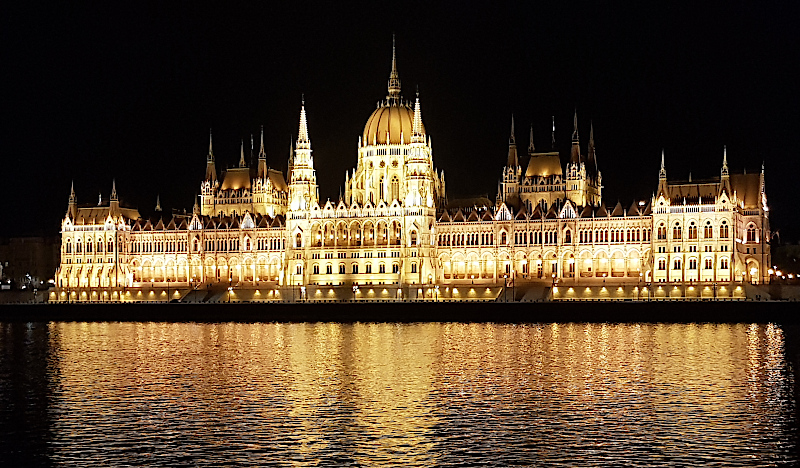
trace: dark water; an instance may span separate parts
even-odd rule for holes
[[[797,465],[798,442],[792,366],[787,363],[785,330],[775,325],[722,324],[656,325],[553,324],[531,325],[458,324],[211,324],[136,323],[51,323],[47,324],[0,324],[0,465],[109,466],[665,466],[756,466]]]

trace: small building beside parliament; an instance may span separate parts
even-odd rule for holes
[[[591,130],[585,153],[580,143],[576,114],[569,161],[564,166],[557,150],[538,151],[531,140],[526,150],[518,149],[512,120],[508,154],[499,181],[496,199],[448,200],[444,172],[435,168],[430,137],[426,134],[419,95],[412,101],[403,99],[394,55],[386,96],[369,117],[359,138],[357,167],[345,172],[344,189],[338,200],[320,201],[305,103],[301,105],[298,138],[291,149],[287,174],[267,166],[263,132],[256,167],[247,166],[243,145],[238,166],[219,173],[216,167],[211,137],[199,197],[191,212],[144,219],[136,209],[121,206],[113,183],[109,201],[79,207],[73,186],[61,231],[61,259],[50,301],[167,301],[474,300],[743,298],[746,285],[768,283],[770,276],[770,231],[763,165],[760,173],[731,173],[723,150],[719,177],[712,180],[669,182],[663,154],[654,197],[608,207],[602,197],[602,177]]]

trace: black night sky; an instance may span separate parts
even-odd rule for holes
[[[377,101],[386,95],[393,31],[397,36],[398,68],[407,99],[418,85],[426,128],[433,141],[435,164],[445,171],[449,197],[494,194],[506,154],[511,113],[516,116],[518,145],[527,148],[529,124],[533,123],[536,146],[549,147],[551,114],[556,116],[558,146],[565,161],[569,150],[573,111],[577,108],[582,149],[586,146],[592,119],[606,205],[650,196],[656,188],[661,149],[665,148],[669,179],[717,177],[726,144],[731,171],[759,171],[764,160],[772,223],[784,241],[800,238],[800,221],[794,211],[800,118],[796,67],[800,56],[797,2],[724,2],[702,5],[639,1],[627,6],[601,1],[547,7],[533,1],[510,4],[374,2],[363,8],[333,2],[324,7],[261,1],[261,9],[198,5],[191,2],[77,4],[69,1],[51,5],[17,2],[4,6],[0,18],[2,45],[2,166],[0,235],[56,235],[66,207],[72,179],[80,203],[96,203],[99,191],[107,198],[114,177],[122,202],[150,215],[158,193],[163,206],[190,210],[204,172],[209,127],[213,129],[218,168],[237,164],[240,142],[264,126],[270,166],[286,170],[290,135],[296,135],[301,96],[304,92],[321,198],[337,198],[346,170],[356,165],[356,141]]]

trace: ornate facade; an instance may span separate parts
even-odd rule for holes
[[[536,151],[532,137],[526,155],[518,155],[513,120],[506,164],[502,171],[496,199],[447,200],[444,173],[434,167],[431,139],[425,132],[419,94],[413,102],[403,99],[394,54],[386,98],[378,103],[359,138],[357,167],[345,172],[344,191],[337,201],[320,200],[304,101],[301,105],[298,138],[291,149],[287,175],[268,167],[262,134],[256,168],[247,166],[242,145],[239,166],[217,173],[211,138],[199,198],[191,212],[144,218],[135,209],[120,207],[114,183],[109,201],[79,208],[73,188],[62,224],[61,260],[51,301],[208,300],[319,300],[374,299],[494,300],[512,284],[516,291],[548,286],[552,298],[564,297],[557,286],[601,291],[611,284],[641,292],[670,285],[685,292],[697,286],[714,284],[714,294],[737,284],[769,282],[770,234],[763,168],[760,174],[730,174],[725,154],[719,179],[705,181],[667,182],[663,153],[657,193],[651,198],[607,208],[602,199],[602,176],[596,159],[593,129],[585,155],[581,150],[576,114],[569,162],[563,167],[553,137],[551,151]]]

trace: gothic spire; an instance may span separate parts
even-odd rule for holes
[[[511,129],[509,141],[509,146],[507,162],[507,167],[516,167],[519,165],[516,147],[514,130],[514,117],[512,113],[511,125]]]
[[[555,120],[553,115],[552,118],[552,125],[551,144],[551,150],[555,150],[556,143],[555,132]]]
[[[727,161],[727,151],[726,146],[724,146],[723,153],[723,162],[721,170],[721,176],[724,177],[728,177],[729,173]]]
[[[264,144],[264,131],[263,126],[262,124],[261,129],[260,146],[259,155],[259,159],[266,159],[266,156]]]
[[[258,164],[257,177],[262,178],[266,178],[268,169],[267,168],[267,159],[265,150],[264,145],[264,137],[263,124],[261,128],[261,133],[260,148],[258,156]]]
[[[308,131],[307,120],[306,113],[304,105],[304,95],[303,97],[301,107],[301,112],[299,124],[299,130],[297,142],[297,149],[310,149],[310,141]]]
[[[74,189],[74,179],[71,185],[71,189],[68,204],[68,215],[74,220],[77,216],[77,200],[76,195]]]
[[[529,145],[528,150],[529,154],[533,154],[535,152],[535,148],[533,134],[533,125],[531,122],[530,130],[529,141]]]
[[[111,193],[110,198],[112,201],[116,201],[118,197],[117,194],[115,182],[115,179],[112,179],[112,189]]]
[[[398,99],[401,91],[401,84],[397,70],[396,63],[396,58],[395,37],[393,33],[392,65],[392,67],[388,84],[389,99],[394,100]]]
[[[664,149],[662,147],[661,164],[659,175],[659,182],[657,195],[662,196],[666,199],[669,199],[669,193],[666,174],[665,165]]]
[[[211,182],[217,181],[217,176],[215,166],[215,160],[213,152],[213,142],[211,128],[209,131],[209,147],[207,157],[207,164],[205,180]]]
[[[419,93],[417,90],[417,94],[415,103],[413,121],[412,128],[411,143],[425,143],[425,134],[421,116],[421,107],[419,97]]]
[[[596,174],[598,170],[595,151],[595,147],[593,129],[593,122],[590,122],[590,132],[588,148],[587,161],[587,170],[591,173]]]
[[[160,195],[157,195],[157,197],[155,209],[156,212],[161,212],[162,210],[160,203]]]
[[[239,167],[242,168],[247,167],[246,161],[244,155],[243,140],[241,140],[240,154]]]
[[[575,110],[574,117],[574,130],[572,135],[572,139],[573,145],[577,144],[579,142],[578,127],[577,110]]]
[[[570,162],[574,164],[579,164],[582,162],[582,158],[580,154],[578,127],[577,111],[575,111],[574,118],[574,130],[572,136],[572,145]]]

